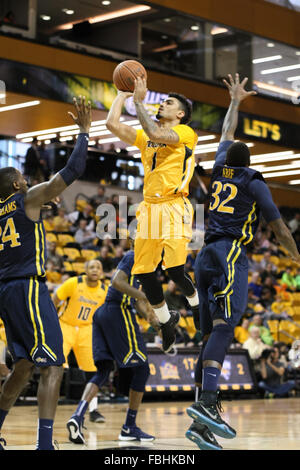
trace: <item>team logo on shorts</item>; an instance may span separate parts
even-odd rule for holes
[[[45,358],[39,357],[34,360],[38,363],[46,363],[47,361],[47,359]]]

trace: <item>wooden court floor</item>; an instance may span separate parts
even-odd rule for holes
[[[300,397],[284,399],[260,399],[223,401],[224,412],[222,416],[227,421],[237,430],[237,437],[232,440],[217,438],[224,450],[300,450]],[[137,424],[145,431],[157,437],[153,443],[140,444],[150,450],[185,450],[195,451],[199,450],[197,446],[185,438],[184,434],[192,421],[184,411],[192,402],[154,402],[142,404],[138,417]],[[116,448],[129,445],[118,441],[118,436],[125,417],[127,404],[107,404],[99,404],[98,410],[106,417],[106,423],[90,423],[87,414],[86,423],[87,429],[83,431],[86,439],[86,445],[76,445],[69,442],[66,423],[76,407],[75,405],[58,405],[54,431],[54,438],[59,442],[59,450],[91,450]],[[31,450],[35,449],[37,417],[37,406],[15,406],[8,415],[2,430],[2,435],[7,441],[6,450]],[[130,443],[135,446],[139,444]]]

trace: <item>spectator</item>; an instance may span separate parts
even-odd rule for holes
[[[91,198],[90,197],[89,203],[95,211],[99,205],[105,203],[105,188],[103,185],[99,185],[97,190],[97,194]]]
[[[296,291],[297,288],[296,279],[293,275],[292,273],[292,269],[289,267],[287,267],[286,270],[287,271],[283,273],[281,280],[281,285],[285,286],[287,291],[293,292]]]
[[[38,150],[38,141],[36,137],[33,137],[32,143],[30,147],[27,151],[25,158],[24,171],[25,175],[28,177],[30,185],[32,185],[34,180],[36,180],[38,184],[43,181],[42,172],[42,166],[40,162],[40,158]]]
[[[115,249],[115,255],[112,259],[114,266],[115,269],[123,257],[124,255],[124,250],[122,246],[118,245]]]
[[[262,259],[259,264],[261,273],[267,269],[267,266],[270,271],[270,268],[272,273],[277,273],[277,268],[275,264],[271,261],[271,257],[272,255],[270,251],[266,251],[263,255],[263,259]]]
[[[260,358],[262,354],[263,351],[270,348],[270,346],[266,345],[262,340],[260,336],[260,330],[258,327],[254,326],[249,331],[249,337],[243,344],[243,349],[247,349],[250,357],[252,360],[256,360]]]
[[[273,286],[273,281],[272,277],[268,276],[269,277],[266,277],[264,282],[260,299],[260,303],[264,306],[263,307],[267,308],[271,307],[271,306],[275,299],[277,292],[275,288]]]
[[[100,246],[106,246],[108,249],[110,255],[114,255],[115,253],[115,249],[114,244],[113,244],[111,235],[108,232],[104,237],[102,241],[102,245]]]
[[[248,269],[249,273],[253,273],[259,271],[260,267],[259,263],[256,262],[253,258],[253,252],[252,254],[249,250],[247,253],[248,263]]]
[[[54,216],[53,216],[52,212],[48,212],[44,217],[43,221],[46,232],[51,232],[55,230],[54,220]]]
[[[198,250],[192,250],[191,253],[188,254],[185,266],[185,271],[187,272],[194,271],[194,264],[197,256]]]
[[[246,340],[248,340],[250,336],[249,331],[250,322],[248,318],[244,318],[242,321],[241,325],[237,326],[234,331],[235,340],[241,345],[243,345],[244,344]]]
[[[57,270],[62,271],[62,270],[64,266],[64,258],[56,253],[57,244],[54,242],[50,242],[47,247],[47,260],[53,263]]]
[[[251,332],[252,328],[256,327],[259,328],[260,333],[260,337],[263,342],[264,343],[270,346],[273,344],[273,338],[270,331],[267,327],[263,326],[263,316],[259,314],[257,314],[253,316],[252,321],[249,328],[249,332]]]
[[[273,283],[275,283],[277,279],[277,270],[276,266],[272,263],[268,263],[265,268],[261,273],[261,280],[263,284],[266,277],[271,277],[273,281]]]
[[[111,278],[115,271],[115,267],[113,262],[113,258],[109,256],[109,250],[106,246],[102,246],[100,249],[100,256],[96,259],[98,260],[102,263],[103,269],[104,274],[105,272],[105,276]]]
[[[95,231],[95,220],[92,213],[93,213],[93,207],[89,204],[87,204],[83,209],[82,211],[75,211],[68,215],[68,219],[72,224],[71,231],[75,232],[79,227],[80,220],[84,219],[87,223],[87,229],[91,231]]]
[[[291,232],[294,233],[300,228],[300,212],[297,212],[294,216],[294,218],[288,222],[288,226],[289,226]]]
[[[44,177],[45,180],[49,180],[50,175],[51,173],[51,169],[50,156],[48,151],[47,151],[45,142],[43,139],[40,144],[38,151],[39,151],[39,155],[41,167]]]
[[[299,291],[300,291],[300,268],[298,268],[297,274],[295,278],[296,290]]]
[[[258,298],[260,298],[262,290],[262,286],[260,282],[260,276],[259,272],[254,272],[251,277],[251,282],[247,286],[253,290],[253,294]]]
[[[93,249],[94,247],[93,242],[96,236],[96,233],[91,230],[88,229],[87,221],[83,219],[81,219],[79,223],[79,227],[77,231],[75,232],[74,237],[77,243],[80,244],[83,249]]]
[[[59,209],[58,207],[58,215],[54,217],[53,221],[54,227],[54,231],[59,232],[69,232],[70,230],[71,224],[66,213],[66,211],[64,208],[60,207]]]
[[[273,396],[278,397],[287,396],[291,390],[295,388],[295,380],[290,380],[286,382],[282,382],[285,371],[285,367],[279,360],[279,348],[273,348],[268,351],[264,353],[261,359],[261,372],[262,380],[258,384],[259,388],[265,391],[265,396]]]

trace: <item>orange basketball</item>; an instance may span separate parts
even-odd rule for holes
[[[142,64],[134,60],[127,60],[120,63],[115,69],[113,75],[113,81],[115,85],[118,90],[123,91],[134,92],[134,79],[139,76],[147,79],[147,72]]]

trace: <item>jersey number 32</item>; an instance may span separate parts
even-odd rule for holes
[[[213,199],[210,204],[209,209],[210,211],[216,210],[223,213],[232,214],[234,213],[234,207],[228,205],[237,195],[238,191],[237,187],[233,184],[229,183],[224,184],[218,181],[215,181],[212,186],[216,190],[212,194]],[[221,201],[221,194],[226,192],[227,198]]]

